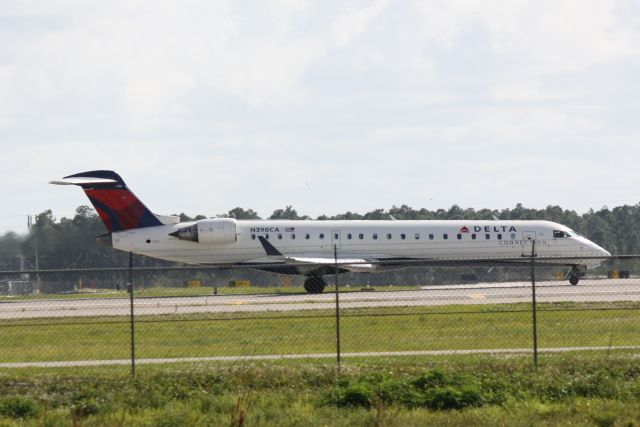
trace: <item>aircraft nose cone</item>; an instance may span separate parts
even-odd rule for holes
[[[594,257],[595,256],[611,257],[611,253],[598,245],[592,242],[591,243],[591,248],[595,253]]]

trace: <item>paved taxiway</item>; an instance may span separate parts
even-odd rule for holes
[[[345,308],[409,306],[432,306],[458,304],[494,304],[524,302],[531,302],[531,284],[527,282],[483,283],[468,285],[432,286],[417,290],[401,291],[346,292],[340,294],[340,307]],[[137,298],[134,305],[135,315],[253,312],[335,309],[335,294],[327,291],[318,295],[303,294],[221,295],[187,297]],[[0,319],[13,319],[129,315],[129,298],[88,298],[63,300],[29,300],[0,302]],[[619,280],[584,280],[577,286],[571,286],[562,282],[539,282],[536,291],[537,302],[591,302],[640,301],[640,281],[633,279]]]
[[[418,290],[398,291],[346,292],[340,294],[340,308],[428,306],[459,304],[501,304],[531,301],[531,284],[524,282],[506,283],[484,283],[469,285],[429,286]],[[219,295],[187,297],[137,298],[134,305],[135,315],[145,315],[282,311],[335,309],[335,294],[328,290],[318,295],[303,294]],[[16,319],[54,317],[117,316],[129,314],[129,298],[106,298],[94,297],[86,299],[6,301],[0,303],[0,319]],[[640,282],[633,280],[582,280],[578,286],[571,286],[562,282],[541,282],[537,284],[536,295],[538,302],[640,301]]]

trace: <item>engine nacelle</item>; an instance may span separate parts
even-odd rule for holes
[[[170,236],[177,237],[178,239],[191,241],[203,244],[209,244],[232,243],[237,241],[237,237],[236,220],[232,218],[216,218],[201,220],[190,226],[181,228],[176,231],[169,234]]]

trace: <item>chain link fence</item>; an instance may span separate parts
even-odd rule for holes
[[[322,294],[308,294],[303,288],[304,277],[287,276],[234,267],[177,267],[155,268],[143,266],[143,257],[131,256],[131,265],[100,269],[0,271],[0,368],[117,365],[131,365],[133,373],[140,364],[296,359],[344,362],[383,358],[409,359],[437,355],[487,353],[526,353],[536,362],[543,352],[640,350],[640,256],[622,256],[603,259],[600,267],[588,271],[577,286],[569,285],[566,267],[547,265],[549,261],[571,263],[569,259],[527,258],[512,266],[513,260],[451,260],[450,264],[413,266],[378,264],[380,272],[333,274],[323,276],[327,286]]]

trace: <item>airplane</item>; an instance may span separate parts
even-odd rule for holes
[[[323,275],[353,271],[367,271],[415,266],[505,266],[530,265],[532,256],[542,258],[536,265],[568,266],[571,270],[567,274],[570,284],[577,285],[585,269],[597,267],[611,253],[563,225],[549,221],[527,220],[239,220],[232,218],[213,218],[181,223],[178,217],[153,214],[130,190],[118,174],[108,170],[95,170],[70,175],[51,184],[81,186],[109,232],[97,237],[99,242],[120,250],[185,264],[244,266],[277,273],[306,276],[303,288],[309,293],[322,293],[326,285]]]

